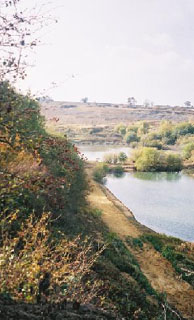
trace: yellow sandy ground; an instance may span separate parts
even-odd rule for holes
[[[139,223],[135,219],[130,211],[104,187],[92,181],[92,187],[88,199],[92,207],[97,208],[103,211],[102,218],[103,222],[107,225],[110,231],[116,233],[125,243],[136,258],[140,266],[142,271],[148,279],[154,289],[161,293],[166,292],[168,302],[172,305],[187,319],[194,319],[194,290],[189,284],[181,279],[172,266],[165,258],[150,245],[144,244],[143,249],[136,249],[129,247],[125,240],[126,240],[126,236],[137,237],[142,234],[145,228]]]

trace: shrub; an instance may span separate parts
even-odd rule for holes
[[[86,301],[87,297],[92,296],[89,292],[90,290],[84,282],[83,279],[86,274],[88,274],[92,266],[102,251],[93,252],[92,247],[88,240],[82,241],[80,237],[74,240],[70,241],[64,235],[60,233],[59,240],[53,239],[49,230],[49,225],[50,215],[44,212],[39,220],[32,214],[22,226],[21,229],[13,239],[9,239],[4,233],[3,238],[3,242],[0,248],[0,276],[1,280],[0,287],[0,292],[4,294],[10,294],[14,299],[21,300],[28,302],[34,302],[41,301],[42,296],[49,301],[72,298],[81,301]],[[96,288],[93,292],[97,289],[97,284],[92,288]],[[84,294],[84,286],[86,291]]]
[[[128,132],[132,132],[130,131],[137,133],[138,129],[138,126],[134,125],[130,125],[128,126],[126,131]]]
[[[119,165],[117,165],[113,170],[113,174],[118,177],[122,175],[124,171],[123,167]]]
[[[109,168],[105,163],[101,163],[99,164],[94,168],[93,173],[93,178],[96,182],[103,183],[103,179],[109,171]]]
[[[124,152],[120,152],[118,156],[119,163],[120,162],[125,162],[127,160],[127,156]]]
[[[130,144],[130,143],[134,142],[138,142],[139,140],[139,138],[138,138],[136,133],[133,131],[128,131],[125,136],[125,139],[126,143]]]
[[[139,171],[155,171],[159,170],[160,166],[160,153],[155,148],[151,148],[145,147],[146,148],[142,148],[139,152],[139,156],[138,154],[137,157],[135,161],[135,166],[138,172]]]
[[[194,152],[194,142],[189,142],[191,143],[188,143],[184,146],[183,151],[184,160],[185,159],[189,159],[191,157],[192,153],[193,150]]]
[[[138,135],[140,135],[140,136],[144,134],[148,133],[149,129],[149,123],[145,121],[143,121],[139,123],[138,130]]]
[[[182,160],[180,156],[181,155],[170,153],[166,155],[166,170],[169,171],[180,171],[182,168]]]
[[[180,171],[182,167],[182,160],[180,156],[178,154],[166,153],[153,148],[152,148],[145,147],[138,150],[132,155],[132,159],[134,160],[136,169],[138,171]]]
[[[145,135],[141,138],[141,144],[145,147],[151,147],[159,149],[162,149],[161,135],[154,133],[150,133]]]
[[[116,164],[118,161],[118,155],[116,154],[109,153],[111,154],[105,154],[104,158],[103,159],[105,163],[112,164]]]
[[[173,122],[167,121],[162,121],[159,128],[159,133],[162,137],[162,140],[163,144],[172,145],[174,145],[176,141],[177,137],[177,132],[175,130],[175,126],[171,123]]]
[[[174,130],[175,134],[177,135],[181,135],[194,134],[194,124],[186,122],[182,122],[184,123],[181,123],[177,125],[176,126]]]
[[[122,135],[123,137],[126,133],[126,126],[123,124],[121,123],[115,127],[115,131]]]

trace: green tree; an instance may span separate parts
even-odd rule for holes
[[[148,133],[149,129],[149,123],[145,121],[143,121],[139,123],[138,130],[138,135],[142,135]]]
[[[115,127],[115,131],[122,135],[123,137],[126,133],[126,126],[123,124],[121,123]]]
[[[127,157],[126,153],[122,152],[120,152],[118,156],[119,163],[120,162],[124,162],[122,163],[126,162],[127,158]]]
[[[138,136],[137,135],[134,131],[130,131],[126,133],[125,138],[126,143],[129,144],[132,142],[138,142],[139,140]]]
[[[146,147],[141,149],[137,158],[135,161],[135,166],[138,172],[139,171],[156,171],[159,169],[160,165],[160,153],[154,148],[150,148]]]

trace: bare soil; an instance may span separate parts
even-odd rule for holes
[[[92,182],[92,189],[88,197],[88,199],[92,207],[98,208],[103,211],[102,218],[103,222],[107,225],[110,231],[116,233],[125,243],[125,244],[134,255],[140,266],[142,271],[149,281],[155,290],[161,293],[166,293],[168,302],[178,310],[185,319],[194,319],[194,289],[186,282],[181,279],[172,266],[170,262],[166,259],[150,245],[145,244],[141,250],[128,245],[125,238],[128,236],[135,238],[143,234],[146,228],[136,221],[132,213],[117,199],[105,188],[94,182]]]

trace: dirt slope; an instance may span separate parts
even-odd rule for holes
[[[92,207],[97,207],[103,211],[102,219],[111,232],[117,233],[118,235],[125,243],[136,258],[140,266],[142,271],[148,279],[154,289],[161,293],[166,292],[168,302],[176,308],[182,315],[185,319],[194,319],[194,290],[187,282],[183,281],[175,271],[170,263],[159,253],[151,246],[145,243],[143,249],[134,249],[126,243],[126,236],[137,237],[144,233],[145,227],[140,224],[133,218],[133,214],[117,199],[108,191],[103,187],[96,183],[92,183],[92,189],[89,195],[88,199]]]

